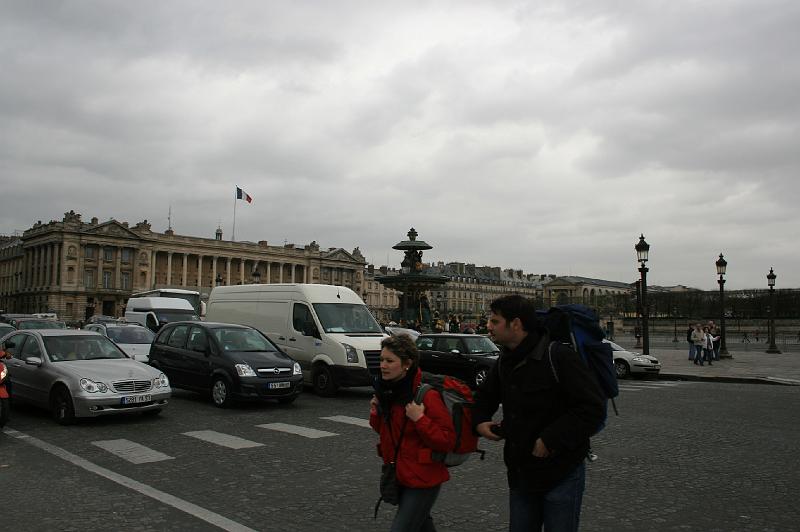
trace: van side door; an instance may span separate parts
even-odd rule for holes
[[[298,361],[303,369],[310,369],[310,363],[317,349],[317,347],[321,345],[320,334],[308,305],[302,302],[292,302],[292,315],[286,343],[286,351],[288,355]]]

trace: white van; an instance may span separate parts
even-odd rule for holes
[[[208,321],[233,323],[252,326],[267,336],[290,356],[299,362],[304,371],[304,378],[320,396],[334,395],[339,387],[371,385],[372,377],[379,373],[380,342],[386,336],[359,296],[349,288],[331,285],[309,284],[256,284],[214,287],[208,300],[206,317]]]
[[[177,321],[195,321],[199,320],[194,308],[187,300],[170,297],[132,297],[127,301],[125,316],[127,322],[141,324],[156,332],[166,323]]]

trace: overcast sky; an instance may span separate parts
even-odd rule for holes
[[[402,256],[390,248],[413,226],[433,248],[423,258],[631,282],[637,278],[634,246],[642,232],[651,246],[648,283],[717,289],[714,262],[721,251],[729,263],[726,288],[765,288],[769,267],[775,267],[778,287],[800,287],[799,222],[800,2],[771,0],[573,1],[228,1],[0,1],[0,234],[9,234],[75,209],[87,220],[151,221],[154,231],[165,231],[170,205],[175,233],[212,238],[218,223],[231,239],[236,184],[255,199],[236,206],[236,239],[360,249],[369,262],[398,267]]]

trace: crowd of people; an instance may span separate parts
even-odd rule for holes
[[[687,341],[689,344],[689,354],[688,359],[696,365],[704,366],[706,362],[709,366],[713,365],[713,361],[719,360],[719,355],[721,336],[714,321],[709,321],[704,325],[701,323],[690,324],[687,333]]]

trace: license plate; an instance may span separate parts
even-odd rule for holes
[[[121,404],[134,404],[148,402],[152,401],[150,393],[146,395],[131,396],[121,397]]]
[[[268,386],[269,389],[278,389],[289,388],[291,384],[290,382],[276,382],[272,383],[269,383]]]

